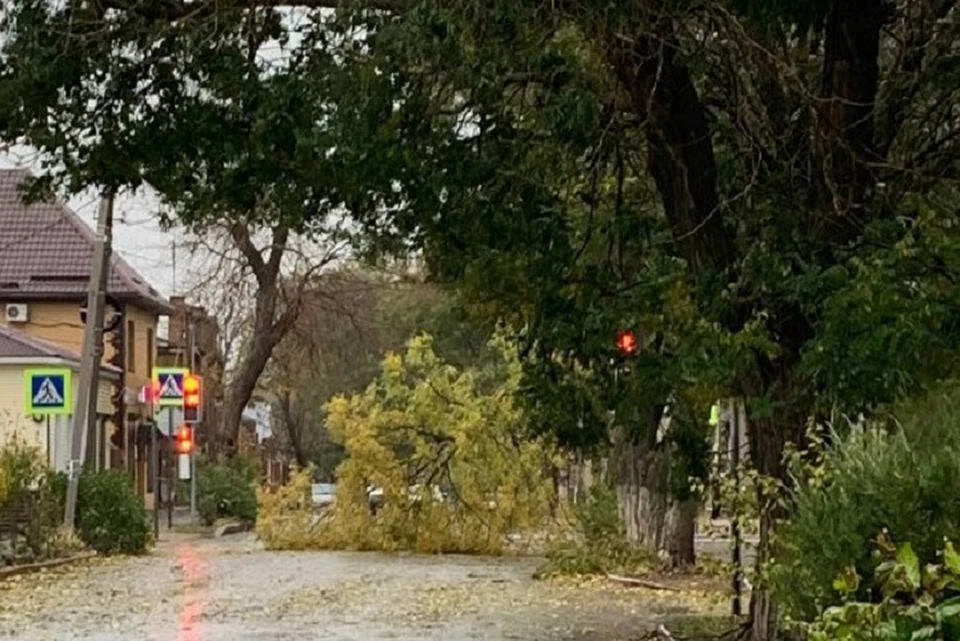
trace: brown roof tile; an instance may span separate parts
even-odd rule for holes
[[[0,300],[24,300],[46,298],[85,298],[95,234],[80,217],[59,201],[23,204],[21,187],[31,174],[24,169],[0,170]],[[119,256],[113,254],[107,289],[108,294],[120,300],[135,302],[157,313],[168,314],[171,310],[169,304],[138,272]]]

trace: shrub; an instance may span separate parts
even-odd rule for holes
[[[547,553],[547,562],[536,572],[539,577],[566,574],[578,575],[601,574],[620,571],[635,572],[649,569],[655,560],[654,555],[648,550],[633,545],[628,541],[620,514],[615,490],[607,485],[599,484],[591,488],[585,501],[575,506],[576,532],[574,539],[562,541],[551,546]]]
[[[218,518],[234,518],[246,523],[256,522],[257,510],[256,487],[260,469],[256,461],[239,457],[225,463],[198,465],[197,482],[197,508],[203,522],[207,525],[213,525]]]
[[[37,486],[34,498],[32,518],[26,533],[28,546],[36,558],[49,558],[57,556],[74,548],[76,541],[70,541],[59,533],[63,520],[67,480],[65,475],[47,470],[41,478]]]
[[[872,587],[879,596],[877,604],[847,600],[842,605],[829,608],[811,624],[799,626],[805,637],[811,641],[916,641],[924,639],[939,639],[953,641],[960,639],[960,555],[948,540],[941,554],[942,563],[922,565],[909,542],[896,548],[884,534],[878,540],[878,556],[882,561],[877,567]],[[861,577],[850,568],[835,579],[834,586],[840,594],[849,597],[859,592]]]
[[[63,502],[65,483],[59,476],[47,470],[44,458],[40,450],[15,439],[0,449],[0,507],[21,501],[29,505],[30,517],[28,522],[18,524],[18,535],[14,537],[13,544],[14,553],[26,561],[53,557],[60,553],[58,530],[63,518]]]
[[[127,475],[116,469],[97,472],[84,472],[80,479],[77,516],[77,528],[83,541],[98,552],[105,554],[119,553],[128,554],[140,554],[146,550],[150,537],[147,514],[141,499],[134,490]]]
[[[35,488],[45,474],[46,466],[42,453],[39,449],[14,438],[0,449],[0,506],[17,497],[31,488]]]
[[[873,576],[879,561],[872,552],[876,532],[886,530],[894,540],[910,541],[921,563],[934,563],[945,536],[954,536],[960,528],[960,505],[955,488],[960,474],[960,436],[957,432],[955,415],[958,398],[954,387],[927,398],[925,403],[900,408],[901,420],[891,429],[872,428],[854,431],[823,454],[823,465],[798,472],[791,496],[791,519],[779,528],[770,579],[786,618],[809,622],[825,608],[840,604],[840,596],[833,588],[834,579],[850,565],[861,576]],[[859,586],[855,598],[866,602],[878,600],[879,594],[869,582]]]

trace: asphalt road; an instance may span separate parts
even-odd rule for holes
[[[629,590],[603,582],[587,586],[531,580],[536,559],[486,559],[471,557],[434,557],[343,553],[271,553],[260,550],[248,535],[223,539],[167,542],[147,557],[102,559],[0,583],[0,637],[29,641],[255,641],[322,640],[353,641],[416,641],[433,639],[446,641],[565,640],[608,641],[635,638],[668,617],[688,611],[675,592],[651,593]]]

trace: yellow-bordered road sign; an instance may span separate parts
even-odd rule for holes
[[[72,371],[68,368],[25,369],[24,378],[25,405],[26,415],[65,415],[72,413],[72,384],[71,379]]]
[[[183,407],[183,378],[190,371],[185,368],[158,368],[153,369],[152,376],[155,393],[153,403],[158,407]]]

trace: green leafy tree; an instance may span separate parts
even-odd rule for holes
[[[559,399],[561,388],[578,414],[557,426],[564,437],[598,444],[609,436],[608,408],[631,446],[649,444],[667,400],[691,403],[720,391],[748,397],[752,459],[761,473],[781,478],[784,444],[802,441],[808,419],[835,409],[868,410],[954,371],[957,303],[957,102],[956,1],[823,0],[803,4],[759,1],[539,2],[500,0],[486,3],[355,0],[323,13],[325,1],[299,0],[310,9],[299,22],[273,2],[52,2],[17,0],[9,8],[0,85],[0,138],[26,141],[55,156],[66,188],[154,183],[190,224],[223,215],[310,229],[332,211],[348,211],[372,254],[419,249],[436,275],[456,281],[487,310],[525,329],[535,352],[529,381]],[[612,375],[612,335],[622,326],[636,327],[644,336],[638,361]],[[756,637],[769,638],[773,611],[763,590],[755,590]],[[283,63],[265,71],[255,51],[270,39],[281,46]]]

